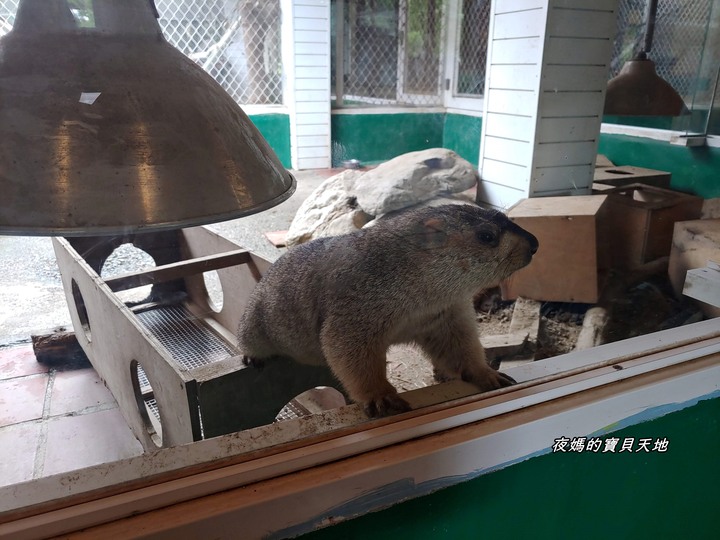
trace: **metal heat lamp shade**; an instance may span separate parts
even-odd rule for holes
[[[244,216],[273,206],[289,197],[295,189],[295,180],[283,167],[271,148],[233,99],[204,71],[163,39],[152,0],[93,0],[94,27],[80,28],[65,0],[25,0],[20,3],[13,30],[0,40],[0,234],[47,235],[78,235],[117,234],[191,226]]]
[[[687,111],[683,100],[671,85],[657,75],[654,62],[647,57],[652,45],[657,7],[657,0],[650,0],[648,4],[644,42],[644,48],[631,60],[625,63],[617,76],[610,80],[607,87],[604,114],[609,115],[648,116],[679,116]]]

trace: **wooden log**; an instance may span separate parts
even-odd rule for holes
[[[605,342],[604,339],[605,329],[608,323],[609,319],[608,311],[602,307],[598,306],[588,309],[583,320],[583,325],[576,344],[575,350],[581,350],[591,348],[599,345]]]
[[[59,367],[79,369],[80,368],[91,367],[89,360],[78,342],[74,332],[61,330],[48,333],[37,334],[31,335],[31,339],[34,353],[38,362],[55,367]]]

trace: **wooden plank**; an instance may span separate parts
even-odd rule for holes
[[[295,82],[297,90],[324,90],[328,88],[330,83],[329,77],[321,78],[297,78]]]
[[[297,79],[317,79],[325,81],[328,80],[327,74],[327,70],[318,69],[317,67],[313,66],[296,66],[295,73]]]
[[[298,154],[300,159],[311,158],[329,158],[330,156],[329,150],[327,146],[309,146],[311,147],[298,146]]]
[[[720,267],[715,263],[709,263],[706,268],[688,270],[683,290],[683,294],[687,296],[701,301],[707,304],[720,308]]]
[[[584,166],[558,167],[548,167],[535,169],[533,173],[533,183],[530,188],[533,195],[546,192],[565,190],[590,189],[592,181],[592,167]]]
[[[608,76],[608,70],[606,66],[593,66],[554,64],[544,66],[541,88],[542,91],[579,91],[604,90],[607,84]]]
[[[298,67],[310,66],[317,67],[323,67],[327,68],[329,64],[327,55],[321,55],[301,54],[295,53],[295,66]]]
[[[541,117],[538,127],[537,139],[539,143],[560,143],[568,141],[595,140],[599,137],[599,130],[601,122],[600,115],[596,116],[563,118],[549,118]]]
[[[600,38],[596,40],[600,46],[588,47],[587,42],[592,40],[587,40],[582,44],[578,38],[566,37],[556,37],[550,36],[547,41],[547,46],[545,52],[545,60],[547,64],[574,64],[587,65],[608,66],[610,59],[610,48],[612,45],[608,40]]]
[[[537,144],[532,166],[537,167],[557,167],[561,166],[590,165],[594,162],[597,150],[597,141],[572,141],[574,142],[552,143]],[[588,167],[588,177],[592,179],[592,169]]]
[[[295,17],[294,19],[295,31],[317,31],[322,32],[327,25],[328,21],[327,17],[323,18],[317,18]]]
[[[304,43],[313,44],[317,47],[324,46],[329,46],[328,35],[328,31],[312,30],[301,30],[295,32],[295,43]]]
[[[490,89],[485,99],[486,103],[486,111],[490,113],[494,112],[499,113],[532,117],[536,114],[536,101],[535,94],[532,92],[517,90],[506,90]]]
[[[591,11],[568,9],[555,9],[550,12],[548,19],[547,35],[553,37],[567,37],[596,38],[609,39],[608,36],[614,35],[616,28],[616,17],[614,12],[595,11]]]
[[[298,135],[297,140],[297,146],[300,147],[325,146],[329,145],[329,134],[325,134],[321,135]]]
[[[487,181],[502,185],[526,193],[525,187],[530,175],[530,169],[521,165],[511,164],[486,158],[482,162],[482,173],[481,175],[482,181]]]
[[[484,143],[484,155],[486,159],[494,160],[517,165],[525,165],[531,161],[533,150],[533,146],[529,142],[486,136]]]
[[[523,65],[500,65],[496,64],[490,66],[489,75],[489,79],[490,89],[504,89],[527,90],[531,91],[539,89],[539,72],[536,66],[531,64]]]
[[[527,196],[526,192],[521,189],[517,189],[510,186],[489,181],[483,178],[478,185],[478,193],[479,199],[497,208],[504,210],[512,206]]]
[[[500,40],[513,39],[544,36],[545,30],[545,19],[542,8],[534,10],[497,14],[494,19],[494,31],[492,37],[493,40]]]
[[[490,51],[491,64],[539,64],[541,60],[543,40],[539,37],[533,37],[520,39],[507,40],[502,43],[492,47]]]
[[[322,102],[329,102],[330,98],[330,93],[329,89],[317,89],[313,90],[312,89],[308,90],[299,90],[295,93],[296,101],[309,102],[313,102],[317,101]]]
[[[330,167],[330,158],[304,158],[300,157],[298,160],[298,169],[321,169]]]
[[[594,11],[615,11],[617,8],[618,0],[551,0],[550,4],[552,8],[584,9]]]
[[[496,0],[495,4],[495,13],[498,14],[509,13],[521,11],[542,9],[546,3],[542,0]]]
[[[160,266],[147,270],[108,279],[104,281],[114,292],[183,278],[189,275],[200,274],[209,271],[248,263],[251,254],[246,250],[238,250],[231,252],[207,256]]]
[[[605,96],[603,91],[598,91],[592,92],[545,92],[541,94],[540,101],[540,109],[544,117],[563,117],[586,116],[591,112],[601,111],[604,101]]]
[[[532,137],[532,130],[534,129],[535,123],[532,118],[525,116],[518,116],[494,113],[488,113],[483,120],[486,136],[491,136],[507,138],[529,142]]]
[[[300,114],[301,113],[323,113],[330,114],[330,106],[329,102],[322,102],[312,101],[308,102],[304,101],[296,101],[296,112]]]

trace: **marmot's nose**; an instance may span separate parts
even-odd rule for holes
[[[530,245],[530,250],[532,255],[534,255],[537,251],[539,246],[539,242],[535,236],[528,232],[527,234],[528,236],[528,241]]]

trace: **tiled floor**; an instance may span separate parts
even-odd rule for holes
[[[126,424],[113,397],[92,368],[87,368],[64,371],[45,367],[37,362],[30,345],[0,348],[0,486],[7,485],[141,454],[143,449]]]

